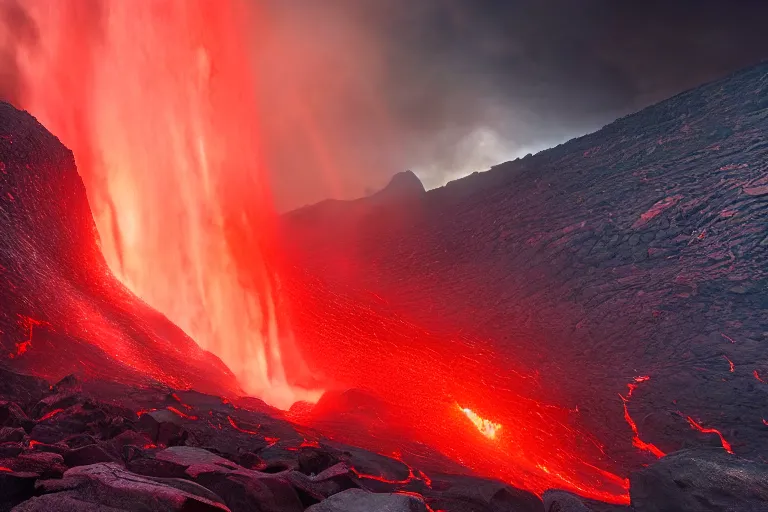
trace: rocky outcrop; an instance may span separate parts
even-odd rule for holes
[[[419,469],[393,458],[316,437],[311,430],[299,427],[263,411],[234,404],[214,396],[163,388],[136,388],[91,380],[82,382],[70,377],[53,387],[39,381],[49,391],[19,413],[34,419],[28,433],[25,429],[8,427],[2,448],[13,445],[14,450],[0,457],[0,510],[31,511],[56,510],[216,510],[278,512],[313,510],[355,511],[360,510],[428,510],[498,512],[513,510],[539,512],[543,507],[538,497],[496,481],[457,475],[433,475],[433,480]],[[166,438],[157,435],[167,423],[173,426],[174,435]],[[0,395],[11,405],[14,395]],[[215,438],[226,440],[219,445],[210,443]],[[0,377],[15,378],[8,372],[2,372]]]
[[[128,291],[111,274],[100,252],[98,237],[83,184],[77,172],[72,153],[28,113],[19,111],[7,103],[0,103],[0,281],[0,365],[56,380],[72,373],[138,383],[152,380],[222,394],[238,395],[239,388],[232,374],[216,357],[202,350],[177,327]],[[31,396],[17,396],[17,400],[31,400],[37,391],[30,390]],[[0,382],[0,391],[7,385]]]
[[[687,450],[669,455],[655,464],[632,475],[630,488],[633,506],[637,511],[658,512],[705,512],[726,511],[755,512],[768,510],[768,465],[744,460],[714,450]]]

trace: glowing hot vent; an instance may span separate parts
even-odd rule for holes
[[[293,350],[292,334],[278,301],[280,290],[274,267],[273,208],[260,156],[255,89],[249,70],[248,33],[242,25],[248,17],[240,3],[199,0],[170,0],[162,2],[58,2],[31,0],[24,5],[39,29],[39,43],[20,48],[20,68],[25,80],[19,106],[32,113],[72,150],[86,187],[108,265],[126,286],[190,334],[202,347],[215,353],[233,370],[245,390],[283,408],[299,399],[313,401],[318,395],[290,386],[288,373],[301,371],[299,356]]]
[[[498,432],[503,426],[481,417],[471,409],[458,406],[459,408],[474,425],[482,435],[490,439],[495,439]]]

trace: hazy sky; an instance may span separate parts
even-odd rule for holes
[[[242,65],[254,72],[261,136],[248,151],[261,150],[272,178],[271,186],[280,211],[329,198],[356,198],[383,187],[396,172],[412,169],[430,189],[451,179],[552,146],[605,125],[616,118],[683,91],[768,58],[768,0],[186,0],[193,2],[239,1],[250,8],[251,16],[243,22],[251,37],[252,61]],[[25,92],[17,72],[19,46],[33,46],[42,34],[26,13],[23,0],[0,0],[0,96],[13,101]],[[81,26],[98,34],[103,15],[116,0],[48,0],[76,4]]]
[[[265,15],[277,34],[268,58],[290,60],[266,79],[296,89],[293,101],[317,132],[310,137],[291,114],[267,110],[266,121],[286,124],[295,144],[291,150],[277,150],[273,165],[275,192],[283,209],[326,197],[355,197],[385,184],[394,172],[412,168],[430,188],[456,177],[551,146],[600,127],[614,119],[692,87],[768,58],[768,1],[652,0],[635,1],[585,0],[274,0]]]

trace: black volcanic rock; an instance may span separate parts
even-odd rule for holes
[[[7,103],[0,103],[0,272],[3,282],[0,293],[0,366],[24,373],[32,373],[55,381],[71,374],[82,374],[133,383],[146,383],[153,379],[221,394],[238,395],[240,390],[232,374],[217,358],[201,349],[177,327],[133,295],[111,274],[100,252],[97,234],[82,181],[77,173],[72,153],[30,115],[17,110]],[[23,377],[13,377],[13,382],[0,382],[0,397],[15,387],[24,388]],[[13,393],[17,400],[30,400],[37,391],[29,389],[24,393]]]
[[[555,490],[550,490],[545,492],[542,498],[544,505],[545,512],[635,512],[629,507],[604,503],[582,498],[578,496],[565,491]]]
[[[390,199],[402,199],[421,195],[425,193],[425,189],[422,183],[419,179],[411,170],[395,174],[385,188],[368,197],[372,199],[376,198],[381,199],[385,198]]]
[[[5,512],[18,503],[33,496],[35,489],[35,483],[40,474],[34,473],[0,471],[0,510]]]
[[[143,510],[149,512],[197,510],[202,511],[224,511],[228,510],[217,496],[203,487],[188,481],[173,479],[157,479],[133,474],[115,464],[104,463],[73,468],[67,471],[62,480],[43,480],[37,488],[45,494],[54,493],[54,497],[62,496],[85,502],[126,510]],[[33,500],[30,504],[22,506],[20,510],[47,510]],[[53,499],[47,499],[45,507],[56,503]]]
[[[34,427],[35,423],[33,420],[29,419],[19,405],[13,402],[4,402],[0,402],[0,425],[4,427],[21,427],[28,431]]]
[[[668,455],[649,467],[632,474],[630,491],[632,504],[636,512],[762,512],[768,509],[768,465],[739,459],[715,450],[687,450]]]
[[[117,462],[116,458],[109,454],[104,448],[97,444],[91,444],[78,448],[74,449],[64,455],[64,463],[69,467],[83,466],[88,465],[105,462]]]

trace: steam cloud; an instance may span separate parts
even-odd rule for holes
[[[323,0],[231,0],[250,3],[253,29],[253,67],[260,90],[263,158],[272,175],[272,188],[280,211],[329,198],[356,198],[384,185],[395,172],[412,168],[430,188],[470,172],[544,148],[598,128],[619,116],[768,57],[768,39],[762,22],[768,15],[768,2],[746,0],[727,7],[717,0],[618,2],[611,0],[506,0]],[[24,91],[15,72],[18,45],[33,45],[38,32],[16,0],[0,0],[0,96],[15,102]],[[74,0],[97,10],[110,2]],[[83,16],[79,23],[98,24],[98,17]]]

